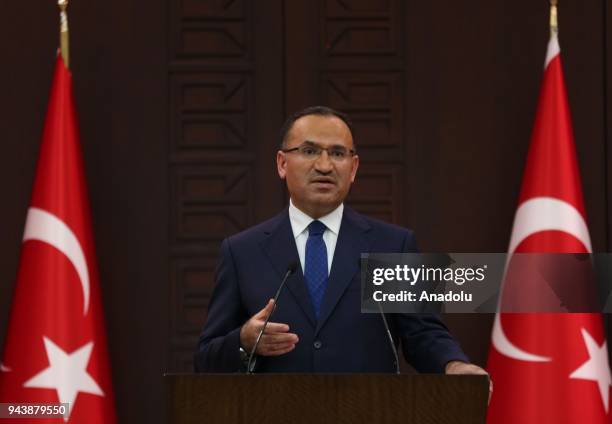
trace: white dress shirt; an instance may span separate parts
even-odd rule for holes
[[[289,217],[298,252],[302,270],[304,273],[305,261],[305,254],[306,244],[308,237],[308,227],[314,219],[296,207],[290,199],[289,212]],[[341,224],[343,213],[343,204],[340,204],[337,208],[328,214],[318,219],[321,222],[327,227],[323,234],[323,240],[326,246],[327,252],[328,274],[330,273],[335,249]]]

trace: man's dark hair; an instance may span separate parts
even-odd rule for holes
[[[305,116],[312,115],[328,117],[336,117],[343,121],[347,126],[352,136],[353,130],[351,119],[347,115],[341,112],[325,106],[311,106],[297,112],[290,116],[285,122],[281,128],[280,135],[280,149],[284,149],[286,146],[287,137],[295,121]]]

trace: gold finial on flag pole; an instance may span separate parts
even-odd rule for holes
[[[556,36],[558,33],[558,29],[557,8],[558,0],[550,0],[550,26],[551,36],[554,35]]]
[[[58,5],[60,9],[60,50],[65,66],[69,69],[69,38],[68,19],[66,10],[68,6],[68,0],[58,0]]]

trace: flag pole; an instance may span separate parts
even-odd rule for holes
[[[557,8],[558,0],[550,0],[550,28],[551,36],[556,36],[558,33],[558,29]]]
[[[62,56],[66,68],[69,68],[69,38],[68,19],[67,14],[68,0],[58,0],[58,5],[60,9],[60,52]]]

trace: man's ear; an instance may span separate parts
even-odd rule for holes
[[[355,179],[358,167],[359,167],[359,157],[358,155],[354,155],[352,158],[351,180],[351,183],[353,183]]]
[[[277,165],[277,169],[279,176],[281,179],[285,179],[286,175],[286,170],[287,162],[286,158],[285,153],[279,150],[277,153],[276,159]]]

